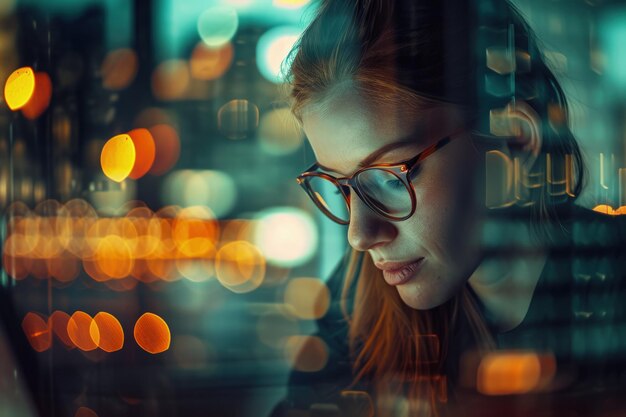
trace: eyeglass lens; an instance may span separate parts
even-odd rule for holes
[[[409,214],[412,207],[410,191],[401,179],[394,173],[384,169],[372,168],[361,172],[355,177],[365,203],[371,206],[374,210],[391,217],[400,218]],[[328,214],[344,222],[349,222],[349,210],[341,190],[334,182],[322,177],[311,176],[307,178],[308,185],[319,207]]]

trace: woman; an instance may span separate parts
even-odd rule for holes
[[[480,363],[495,349],[527,349],[542,366],[539,380],[527,390],[554,390],[588,371],[568,342],[572,334],[550,338],[546,332],[561,333],[551,325],[572,319],[572,299],[580,288],[571,277],[598,272],[597,266],[573,261],[578,238],[586,235],[576,231],[579,224],[608,228],[605,243],[622,242],[617,219],[599,218],[572,205],[583,185],[584,168],[580,150],[567,125],[567,105],[561,88],[539,53],[532,32],[512,6],[502,1],[439,1],[323,0],[318,13],[301,38],[291,60],[292,110],[301,122],[317,162],[297,179],[320,210],[334,221],[347,225],[347,235],[352,251],[330,281],[334,305],[321,322],[318,334],[328,345],[330,355],[326,368],[317,374],[292,373],[287,408],[312,410],[318,403],[338,404],[342,414],[355,409],[346,403],[360,402],[380,415],[399,415],[401,407],[411,415],[432,415],[463,411],[462,390],[467,387],[486,394],[519,393],[505,383],[494,388]],[[601,293],[619,294],[619,280],[611,275],[610,286],[601,287]],[[609,274],[618,263],[611,257],[601,273]],[[611,310],[614,319],[624,312]],[[524,362],[514,355],[509,361]]]

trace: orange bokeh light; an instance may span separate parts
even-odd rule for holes
[[[173,100],[183,98],[190,84],[190,72],[188,63],[183,60],[174,60],[163,61],[154,71],[152,77],[152,89],[155,97],[161,100]]]
[[[10,219],[7,225],[8,231],[8,237],[5,243],[5,251],[14,256],[23,256],[30,255],[38,244],[39,234],[39,227],[37,217],[28,214],[27,216],[14,217]]]
[[[42,352],[50,348],[51,344],[51,335],[46,320],[38,314],[31,312],[27,313],[22,322],[22,328],[30,344],[35,351]]]
[[[536,353],[528,352],[497,352],[489,354],[482,359],[477,372],[477,388],[479,392],[488,395],[506,395],[526,393],[533,390],[538,387],[541,380],[542,370],[542,365],[539,357]]]
[[[163,109],[155,107],[148,107],[140,112],[135,119],[133,125],[138,128],[144,127],[149,128],[156,125],[161,124],[173,124],[173,119],[171,115]]]
[[[100,269],[97,261],[93,258],[85,257],[82,261],[83,268],[86,274],[94,280],[98,282],[105,282],[111,279],[109,276]]]
[[[147,272],[153,276],[147,276],[144,272],[144,276],[148,281],[152,281],[158,279],[172,282],[180,279],[182,277],[177,273],[176,264],[176,256],[165,252],[161,253],[156,252],[158,256],[147,259]]]
[[[70,317],[67,313],[57,310],[52,313],[48,319],[48,327],[53,333],[67,348],[72,349],[76,347],[69,336],[67,328],[70,318]]]
[[[99,334],[90,331],[91,325],[94,319],[88,314],[81,311],[76,311],[70,318],[67,325],[67,332],[70,339],[74,344],[75,346],[84,351],[90,351],[94,350],[98,347],[99,339]]]
[[[115,90],[120,90],[129,86],[136,76],[138,69],[138,60],[137,55],[132,49],[126,48],[121,48],[109,52],[103,61],[101,69],[103,86],[108,89]]]
[[[147,312],[143,314],[137,321],[134,328],[134,337],[138,345],[147,352],[153,354],[161,353],[169,349],[171,341],[171,334],[168,325],[162,318],[155,314]]]
[[[134,129],[128,132],[128,134],[131,138],[135,147],[136,153],[135,163],[129,176],[131,179],[138,179],[145,175],[151,168],[155,158],[155,142],[149,130],[144,128],[137,128],[139,129]]]
[[[74,416],[75,417],[99,417],[97,413],[90,408],[86,407],[79,407],[76,412]]]
[[[173,221],[172,228],[172,238],[179,251],[185,256],[191,258],[204,258],[213,252],[219,236],[219,225],[213,214],[208,208],[200,206],[192,206],[181,210]]]
[[[626,206],[621,206],[616,209],[609,205],[603,204],[599,204],[601,205],[596,205],[593,209],[593,211],[613,216],[624,215],[626,214]]]
[[[228,69],[232,63],[234,55],[234,50],[232,44],[228,43],[220,48],[210,48],[203,42],[198,42],[193,51],[190,61],[190,70],[192,78],[203,80],[213,80],[222,76]]]
[[[32,97],[30,99],[21,109],[24,116],[29,119],[33,120],[40,116],[48,107],[52,96],[52,85],[51,80],[48,74],[44,72],[35,72],[35,85]]]
[[[132,273],[132,277],[144,283],[154,282],[160,279],[160,277],[156,276],[149,270],[148,265],[148,261],[144,259],[136,259],[134,265]]]
[[[99,348],[106,352],[114,352],[122,349],[124,344],[124,331],[119,321],[111,314],[104,312],[99,312],[94,317],[89,329],[92,340],[99,340],[98,345]]]
[[[179,158],[180,154],[180,140],[176,131],[172,126],[165,124],[158,124],[149,128],[155,143],[155,159],[149,172],[154,175],[161,175],[167,172],[175,165]]]
[[[49,278],[48,271],[48,267],[45,259],[39,258],[28,258],[32,261],[29,266],[30,274],[32,276],[39,279],[46,280]]]
[[[6,103],[11,110],[18,110],[25,106],[31,99],[35,90],[35,74],[32,68],[28,67],[23,67],[17,69],[10,74],[6,81],[4,89],[4,95]]]
[[[29,274],[31,269],[32,263],[32,259],[25,257],[14,257],[4,252],[2,258],[2,267],[6,272],[10,276],[16,280],[25,279]]]
[[[46,262],[49,276],[54,278],[61,282],[70,282],[77,278],[79,271],[79,262],[75,257],[62,254],[62,255],[46,259]]]
[[[3,244],[3,251],[5,255],[12,256],[27,256],[31,254],[34,248],[34,245],[29,244],[29,239],[24,235],[20,233],[13,233],[8,235]],[[32,238],[30,240],[32,243]]]
[[[127,134],[120,134],[109,139],[105,144],[101,152],[100,162],[103,173],[112,180],[117,182],[121,182],[127,178],[132,171],[135,164],[136,156],[136,151],[132,138]]]

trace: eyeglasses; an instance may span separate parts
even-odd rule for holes
[[[297,181],[321,211],[332,220],[343,225],[349,224],[350,214],[350,186],[354,190],[358,197],[372,210],[379,215],[393,221],[402,221],[412,216],[416,209],[416,197],[412,182],[417,172],[417,168],[421,162],[451,141],[451,136],[447,136],[430,146],[411,159],[395,164],[377,164],[361,168],[351,176],[338,178],[316,170],[320,168],[317,163],[312,165],[308,170],[297,177]]]

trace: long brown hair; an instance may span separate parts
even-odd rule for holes
[[[446,402],[449,383],[446,373],[446,363],[449,347],[459,321],[459,314],[464,314],[477,343],[474,347],[482,352],[493,349],[495,344],[484,320],[467,287],[449,301],[431,310],[421,311],[410,308],[401,300],[396,290],[385,283],[380,271],[373,264],[368,253],[353,251],[348,261],[342,295],[342,308],[349,324],[349,341],[354,359],[355,383],[364,378],[370,382],[378,398],[378,408],[382,415],[393,414],[389,404],[384,403],[385,397],[397,399],[398,393],[411,401],[425,402],[431,410],[437,410],[437,404]],[[356,279],[356,292],[352,306],[347,302],[352,299],[348,293]]]
[[[533,34],[517,11],[506,1],[481,1],[488,25],[497,27],[485,35],[480,29],[478,9],[473,1],[429,0],[397,1],[373,0],[325,0],[320,3],[318,12],[294,48],[289,71],[293,112],[300,120],[304,108],[323,104],[324,99],[348,88],[377,103],[399,105],[409,109],[445,103],[456,104],[478,120],[475,130],[484,130],[490,109],[507,104],[503,98],[485,91],[485,57],[476,52],[477,46],[489,46],[491,32],[499,33],[498,28],[514,28],[513,49],[527,52],[532,61],[531,69],[515,78],[517,89],[505,98],[521,97],[542,117],[543,156],[549,152],[552,159],[571,158],[576,177],[573,193],[577,197],[583,184],[584,166],[579,148],[567,126],[567,103],[558,82],[541,58]],[[386,285],[368,254],[353,251],[347,266],[343,295],[345,313],[349,323],[349,340],[354,356],[355,380],[367,379],[373,382],[376,394],[382,396],[404,389],[406,397],[425,401],[432,406],[446,398],[440,391],[447,361],[459,358],[448,358],[451,343],[461,319],[469,326],[479,349],[493,349],[494,342],[468,285],[449,301],[431,310],[419,311],[405,305],[394,288]],[[528,219],[540,232],[544,225],[559,221],[545,190],[533,190],[535,204],[529,208]],[[560,108],[560,122],[549,118],[551,106]],[[348,307],[349,293],[356,281],[354,300]],[[567,195],[567,204],[574,200]]]

